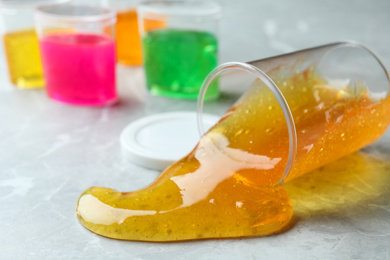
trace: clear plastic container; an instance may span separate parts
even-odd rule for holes
[[[204,98],[209,87],[216,81],[228,83],[223,77],[234,77],[240,81],[234,81],[238,88],[245,88],[249,81],[250,87],[223,117],[224,135],[240,150],[263,155],[273,158],[281,158],[281,165],[286,165],[283,171],[276,171],[273,180],[282,183],[367,146],[379,138],[386,130],[390,121],[389,75],[379,58],[370,50],[361,44],[353,42],[343,42],[318,47],[247,63],[232,62],[220,65],[206,78],[198,100],[198,126],[202,133],[202,115]],[[244,71],[246,80],[242,79]],[[253,81],[247,79],[248,74]]]
[[[33,18],[34,8],[41,4],[55,4],[65,2],[68,0],[20,0],[16,1],[4,0],[0,0],[0,17],[2,25],[2,29],[1,33],[4,46],[5,55],[8,71],[9,79],[11,83],[19,88],[36,88],[44,86],[44,80],[40,55],[37,36],[34,27],[34,22]]]
[[[139,34],[138,18],[137,11],[137,5],[140,0],[103,0],[102,2],[103,6],[110,8],[116,11],[117,15],[117,21],[115,26],[116,30],[117,54],[118,62],[124,65],[142,65],[142,55],[141,42]]]
[[[97,6],[64,4],[53,6],[40,6],[35,13],[35,21],[41,50],[47,93],[53,99],[58,101],[76,105],[97,106],[110,105],[116,103],[117,99],[115,69],[116,65],[115,20],[116,22],[115,12]]]
[[[140,31],[142,40],[143,56],[146,78],[147,87],[152,94],[175,98],[192,99],[196,99],[203,80],[210,71],[217,66],[218,60],[218,35],[217,37],[218,26],[221,10],[218,4],[210,1],[193,1],[189,2],[177,1],[149,1],[140,4],[138,10]],[[212,85],[206,96],[206,99],[214,99],[219,96],[218,85]]]

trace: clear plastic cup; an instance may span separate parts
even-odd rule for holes
[[[231,148],[257,155],[280,159],[279,168],[272,169],[267,173],[269,185],[281,184],[328,163],[362,148],[376,141],[387,130],[390,120],[389,75],[381,61],[372,51],[358,43],[350,42],[342,42],[308,49],[288,54],[247,63],[232,62],[220,65],[209,74],[202,87],[198,101],[198,122],[199,130],[203,135],[202,116],[204,108],[204,98],[209,87],[215,80],[221,84],[231,84],[231,77],[236,78],[236,88],[242,88],[251,81],[250,87],[230,109],[216,126],[209,133],[220,132],[227,138]]]
[[[40,6],[35,13],[35,19],[42,57],[47,93],[52,99],[69,104],[89,106],[101,106],[114,104],[117,100],[115,69],[116,65],[115,28],[115,12],[97,6],[64,4],[53,6]]]
[[[20,0],[16,1],[4,0],[0,0],[0,18],[3,26],[1,31],[10,82],[17,87],[22,89],[44,87],[44,80],[40,55],[37,36],[34,27],[34,22],[33,18],[34,8],[41,4],[56,4],[68,1],[66,0]]]
[[[189,2],[177,1],[148,1],[140,4],[138,10],[140,31],[142,40],[143,56],[147,87],[152,95],[159,95],[173,98],[196,99],[203,80],[211,70],[217,66],[218,60],[218,39],[217,35],[219,18],[221,10],[218,4],[208,1],[193,1]],[[218,85],[212,85],[206,95],[205,99],[214,99],[219,96]]]
[[[137,8],[138,0],[117,0],[113,1],[107,0],[102,1],[103,6],[110,8],[116,11],[117,17],[117,21],[115,26],[116,30],[117,56],[118,62],[124,65],[142,65],[142,55],[141,42],[139,34]]]

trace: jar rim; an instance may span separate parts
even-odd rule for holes
[[[103,21],[107,22],[107,20],[115,24],[116,18],[116,13],[112,10],[97,6],[81,4],[63,4],[61,5],[50,5],[40,6],[36,8],[35,15],[36,19],[41,20],[65,21],[70,22],[98,22]]]

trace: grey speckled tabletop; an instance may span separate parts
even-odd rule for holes
[[[120,104],[114,107],[94,108],[69,106],[49,100],[43,90],[18,90],[7,83],[3,53],[1,53],[0,82],[0,259],[280,259],[390,259],[390,137],[388,131],[383,139],[361,152],[353,154],[289,184],[288,188],[295,207],[295,216],[291,225],[280,234],[265,237],[198,241],[174,243],[154,243],[119,241],[98,236],[81,227],[75,215],[75,208],[77,200],[82,191],[91,186],[103,186],[125,191],[137,190],[149,184],[158,176],[159,172],[145,169],[132,163],[122,154],[119,139],[120,133],[127,124],[140,117],[160,112],[184,110],[195,111],[195,102],[172,100],[152,97],[145,91],[142,68],[118,67],[118,84],[121,100]],[[390,69],[390,0],[358,1],[258,0],[220,0],[223,10],[220,38],[220,62],[233,61],[248,61],[304,48],[347,39],[361,42],[375,51],[382,59],[386,67]],[[223,104],[224,100],[219,100],[213,108],[218,111],[218,104]],[[327,183],[316,189],[316,182]],[[352,169],[356,174],[351,174],[347,169]]]

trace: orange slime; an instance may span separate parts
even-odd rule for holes
[[[142,52],[141,41],[139,32],[138,17],[136,9],[126,9],[128,10],[121,11],[117,13],[116,33],[117,47],[117,57],[119,62],[125,65],[142,65]],[[145,18],[143,21],[143,30],[148,31],[157,29],[162,28],[166,26],[165,17],[160,15],[159,18],[161,20],[150,20]]]
[[[120,12],[118,12],[117,17],[116,29],[117,47],[117,53],[118,61],[123,64],[128,65],[142,65],[142,59],[141,42],[138,29],[137,14],[136,9],[130,9]]]
[[[267,235],[280,230],[289,222],[293,213],[292,205],[281,180],[287,160],[289,142],[286,123],[281,110],[273,94],[259,82],[255,82],[252,87],[225,115],[211,130],[204,135],[191,153],[165,170],[153,184],[139,191],[122,193],[108,188],[96,187],[89,188],[80,196],[77,206],[77,215],[82,224],[91,231],[106,237],[127,240],[158,241],[171,241],[195,239]],[[342,86],[333,86],[323,80],[311,69],[276,83],[282,89],[293,115],[296,126],[298,139],[298,147],[293,168],[287,177],[288,181],[329,162],[353,152],[377,140],[385,131],[390,121],[390,97],[376,101],[370,98],[368,90],[365,85],[359,83]]]

